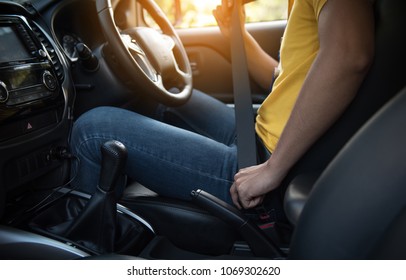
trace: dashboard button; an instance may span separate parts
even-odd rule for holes
[[[57,81],[55,77],[48,71],[44,71],[42,79],[43,79],[43,83],[46,87],[48,89],[51,91],[55,91],[57,88]]]
[[[37,51],[37,53],[40,58],[46,58],[47,55],[45,51],[41,49]]]
[[[0,103],[4,103],[7,102],[7,101],[9,97],[9,93],[6,86],[4,82],[0,81]]]

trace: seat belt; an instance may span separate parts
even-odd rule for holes
[[[254,124],[254,118],[250,85],[245,47],[240,23],[239,8],[234,0],[232,9],[231,26],[232,30],[231,35],[231,55],[232,67],[233,87],[235,110],[237,145],[238,169],[252,166],[257,164],[257,157],[256,140]]]
[[[257,151],[253,109],[247,61],[242,31],[240,23],[239,8],[236,4],[237,0],[234,0],[232,10],[231,26],[232,30],[231,35],[231,56],[232,66],[233,88],[235,108],[236,129],[237,139],[237,147],[238,167],[239,169],[255,165],[258,163],[257,158]],[[288,0],[288,16],[289,18],[295,0]],[[243,4],[245,4],[255,0],[243,0]]]

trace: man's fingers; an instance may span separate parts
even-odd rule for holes
[[[244,209],[248,209],[253,208],[262,203],[263,199],[263,197],[261,196],[258,197],[250,198],[246,200],[240,200],[240,203]]]
[[[235,206],[239,209],[243,208],[242,207],[240,203],[240,201],[237,190],[234,182],[230,189],[230,194],[233,202]]]

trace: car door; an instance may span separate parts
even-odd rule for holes
[[[232,72],[230,54],[230,46],[229,42],[221,33],[212,14],[212,10],[222,2],[219,0],[200,1],[196,0],[155,0],[173,22],[184,45],[193,71],[193,83],[195,88],[211,95],[227,103],[233,103],[233,99]],[[258,0],[246,5],[246,25],[247,29],[267,53],[277,59],[281,40],[286,25],[287,5],[288,0]],[[260,103],[266,96],[270,90],[259,87],[255,82],[251,81],[251,87],[254,103]],[[145,22],[149,25],[148,16],[144,16]]]

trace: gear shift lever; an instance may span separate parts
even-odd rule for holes
[[[97,252],[104,253],[113,253],[114,247],[116,224],[116,184],[125,166],[127,157],[127,150],[123,144],[115,140],[111,140],[103,144],[101,148],[102,159],[99,183],[94,194],[81,213],[76,218],[66,234],[67,237]]]

